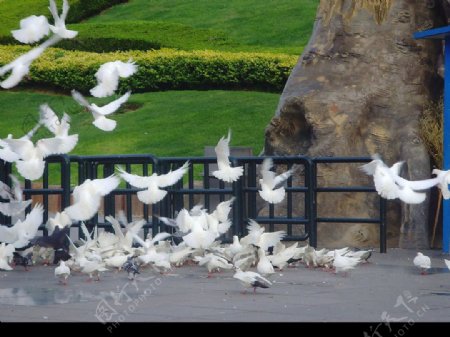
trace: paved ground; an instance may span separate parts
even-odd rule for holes
[[[86,276],[80,274],[72,275],[67,286],[59,285],[54,277],[54,267],[36,266],[27,272],[21,267],[9,272],[0,271],[0,321],[5,322],[30,322],[34,321],[65,322],[105,322],[105,329],[114,329],[118,322],[151,321],[169,322],[210,321],[308,322],[400,322],[411,325],[417,322],[450,322],[450,271],[446,268],[440,251],[425,251],[432,259],[432,268],[429,275],[422,276],[412,263],[416,251],[390,249],[387,254],[374,253],[369,264],[360,266],[345,277],[320,270],[308,269],[302,265],[279,272],[272,278],[274,285],[268,289],[258,289],[255,295],[250,289],[246,295],[241,293],[243,289],[238,280],[232,278],[233,271],[222,272],[213,278],[206,278],[206,270],[198,266],[186,266],[174,269],[167,275],[156,274],[150,269],[145,269],[134,282],[128,280],[125,273],[106,272],[99,282],[86,282]],[[379,326],[375,323],[371,328],[389,329],[388,325]]]

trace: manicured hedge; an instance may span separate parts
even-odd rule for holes
[[[96,84],[94,75],[101,64],[109,61],[133,59],[139,67],[138,72],[129,78],[120,80],[120,91],[124,91],[130,89],[136,92],[156,91],[174,89],[253,89],[277,92],[281,91],[291,71],[297,60],[296,56],[281,54],[257,53],[236,53],[209,51],[181,51],[170,49],[164,49],[146,52],[138,51],[107,53],[100,54],[51,48],[32,64],[29,79],[31,83],[52,86],[68,90],[75,88],[85,93]],[[0,64],[5,64],[28,50],[26,46],[0,46]]]

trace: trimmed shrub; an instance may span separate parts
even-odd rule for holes
[[[29,79],[30,83],[35,83],[58,87],[67,90],[75,88],[85,93],[96,84],[95,73],[102,63],[118,60],[126,61],[130,59],[134,60],[139,67],[137,73],[127,79],[121,79],[119,89],[122,93],[127,90],[138,92],[183,89],[247,89],[280,92],[297,60],[296,56],[281,54],[259,53],[237,53],[210,51],[181,51],[170,49],[164,49],[146,52],[140,51],[119,52],[98,54],[78,51],[69,51],[57,48],[51,48],[32,64]],[[27,51],[30,47],[20,46],[0,46],[0,64],[8,63],[14,58]]]

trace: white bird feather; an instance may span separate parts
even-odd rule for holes
[[[100,107],[93,103],[91,104],[86,100],[82,94],[75,90],[72,90],[71,93],[75,101],[89,110],[94,118],[93,125],[102,130],[108,132],[114,130],[117,124],[117,121],[105,117],[117,111],[129,98],[131,94],[130,91],[123,95],[117,99],[105,105]]]
[[[20,20],[20,29],[11,31],[14,38],[18,41],[22,43],[29,44],[36,42],[40,40],[45,36],[49,34],[49,24],[46,17],[42,15],[39,16],[33,15]]]
[[[113,174],[111,176],[101,179],[95,179],[93,180],[89,179],[85,180],[82,184],[75,187],[73,191],[73,196],[74,200],[73,204],[64,210],[71,219],[77,221],[84,221],[93,217],[98,211],[101,202],[101,198],[117,188],[120,182],[119,178]]]
[[[69,30],[66,28],[65,21],[70,7],[67,0],[63,0],[63,6],[61,15],[58,14],[57,7],[54,0],[50,0],[50,6],[48,7],[51,13],[54,20],[54,25],[49,25],[50,30],[55,34],[65,39],[71,39],[77,36],[78,32],[73,30]]]
[[[129,59],[128,62],[117,61],[109,62],[102,64],[98,70],[95,75],[97,80],[97,86],[96,86],[90,90],[91,95],[95,97],[106,97],[111,95],[117,90],[119,82],[119,77],[126,78],[134,74],[137,70],[137,65]]]
[[[137,192],[137,196],[140,201],[146,204],[153,204],[159,202],[167,195],[167,191],[160,189],[162,188],[171,186],[180,180],[187,171],[190,163],[187,161],[179,168],[173,171],[172,170],[165,174],[160,174],[154,173],[150,176],[141,176],[129,173],[120,167],[117,168],[120,173],[120,176],[131,185],[137,188],[145,188],[145,190]]]
[[[215,148],[215,152],[217,157],[218,170],[211,172],[215,177],[226,182],[233,182],[238,180],[243,174],[243,166],[231,167],[229,159],[230,153],[229,143],[231,139],[231,130],[229,130],[227,138],[222,137],[219,141]]]
[[[284,199],[285,195],[285,188],[282,186],[278,188],[277,187],[291,176],[293,172],[293,168],[281,174],[278,175],[270,169],[273,167],[273,160],[270,158],[265,158],[262,164],[261,171],[262,177],[259,181],[261,188],[262,189],[258,191],[261,198],[270,203],[275,204],[280,203]]]

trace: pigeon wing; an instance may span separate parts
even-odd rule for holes
[[[129,98],[131,94],[131,91],[129,91],[117,99],[95,110],[97,112],[103,115],[107,115],[112,113],[118,110],[122,104],[124,104]]]
[[[170,186],[174,184],[181,179],[186,172],[189,166],[189,162],[188,161],[184,163],[184,165],[174,171],[171,171],[166,174],[159,175],[157,178],[157,183],[159,187],[165,187]]]

